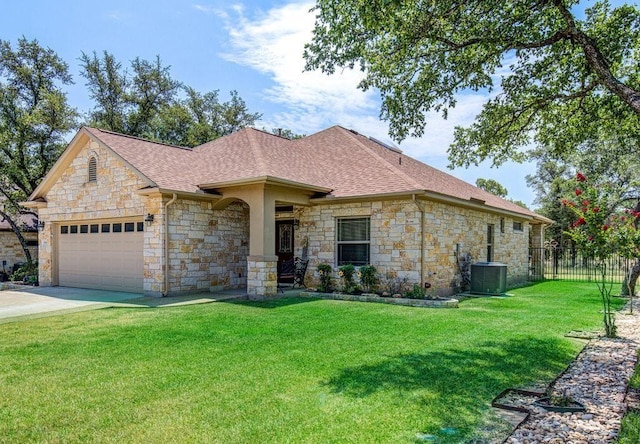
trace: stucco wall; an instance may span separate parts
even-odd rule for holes
[[[371,264],[375,266],[382,280],[405,278],[410,283],[420,283],[421,229],[421,213],[417,204],[410,200],[400,201],[384,201],[295,208],[300,224],[296,231],[296,255],[301,256],[303,244],[307,243],[309,262],[307,278],[311,286],[318,283],[316,268],[319,263],[327,263],[336,269],[336,217],[371,216]],[[451,294],[456,281],[458,269],[454,253],[458,244],[460,253],[470,253],[474,262],[486,262],[487,238],[487,224],[495,224],[494,261],[507,264],[509,285],[526,281],[528,269],[529,224],[522,221],[523,231],[514,231],[511,218],[429,201],[420,201],[425,213],[424,248],[424,281],[431,283],[434,290],[440,294]],[[501,232],[501,218],[504,218],[504,233]]]

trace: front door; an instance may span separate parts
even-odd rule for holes
[[[276,234],[275,238],[276,242],[275,250],[278,257],[278,272],[280,272],[283,261],[294,259],[294,247],[293,243],[294,237],[294,228],[292,220],[278,220],[276,223]],[[293,282],[292,278],[290,282]]]

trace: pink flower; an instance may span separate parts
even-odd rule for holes
[[[576,196],[580,196],[582,194],[582,190],[578,188],[578,189],[575,190],[575,192]]]
[[[586,176],[579,172],[576,175],[576,180],[579,182],[585,182],[587,180]]]
[[[599,212],[599,208],[598,207],[594,207],[593,210],[594,213],[598,213]]]
[[[609,226],[605,224],[606,225],[603,225],[602,229],[603,231],[607,231],[609,228]]]

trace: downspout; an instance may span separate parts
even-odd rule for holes
[[[424,243],[425,219],[425,211],[423,205],[417,201],[415,193],[411,196],[414,203],[415,203],[421,214],[420,231],[420,285],[421,287],[425,284],[424,276],[425,253],[424,255],[425,248]]]
[[[162,296],[167,296],[169,289],[169,226],[168,207],[174,203],[177,199],[177,193],[172,193],[172,199],[167,202],[164,206],[164,259],[165,265],[164,278],[164,282]]]

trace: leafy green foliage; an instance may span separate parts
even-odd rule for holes
[[[623,5],[613,8],[603,0],[584,10],[584,20],[575,15],[585,9],[579,0],[545,2],[481,0],[452,0],[417,2],[394,0],[316,0],[314,38],[305,47],[306,69],[331,73],[343,68],[359,68],[365,73],[360,88],[376,88],[382,96],[381,117],[390,122],[390,135],[397,140],[424,135],[427,112],[436,111],[447,117],[448,110],[456,105],[458,94],[473,91],[493,93],[471,127],[456,129],[454,142],[449,150],[451,165],[466,166],[489,158],[496,166],[509,159],[524,160],[534,145],[568,152],[584,141],[624,135],[637,141],[640,137],[639,69],[636,62],[640,48],[640,10],[635,5]]]
[[[379,284],[379,280],[375,266],[371,265],[366,265],[360,267],[358,271],[358,276],[361,284],[365,292],[374,292]]]
[[[2,218],[9,220],[22,245],[27,259],[32,259],[20,230],[20,214],[27,212],[18,205],[33,192],[66,145],[65,135],[76,126],[77,112],[68,105],[63,86],[72,83],[67,64],[58,57],[53,50],[41,46],[36,40],[30,41],[23,37],[19,39],[15,48],[7,41],[0,40],[0,199],[3,207],[0,211]]]
[[[476,181],[476,186],[488,192],[500,197],[505,198],[508,194],[508,190],[501,184],[494,179],[490,179],[478,178]]]
[[[347,264],[339,267],[338,275],[339,275],[341,286],[341,291],[348,294],[352,294],[358,292],[360,289],[358,285],[355,280],[356,275],[356,271],[355,267],[351,264]]]
[[[320,279],[320,284],[318,287],[318,291],[323,292],[329,292],[333,290],[333,286],[332,267],[328,264],[321,263],[317,267],[318,272]]]
[[[89,125],[122,133],[176,145],[192,147],[202,144],[254,124],[261,114],[248,112],[245,102],[241,99],[236,91],[230,91],[231,98],[225,102],[220,102],[218,90],[202,93],[173,79],[170,73],[170,67],[163,65],[158,56],[153,62],[137,58],[131,61],[131,75],[115,60],[114,56],[105,51],[100,58],[95,52],[90,56],[83,53],[81,60],[83,70],[82,75],[86,78],[90,96],[95,102],[95,107],[89,114]]]

